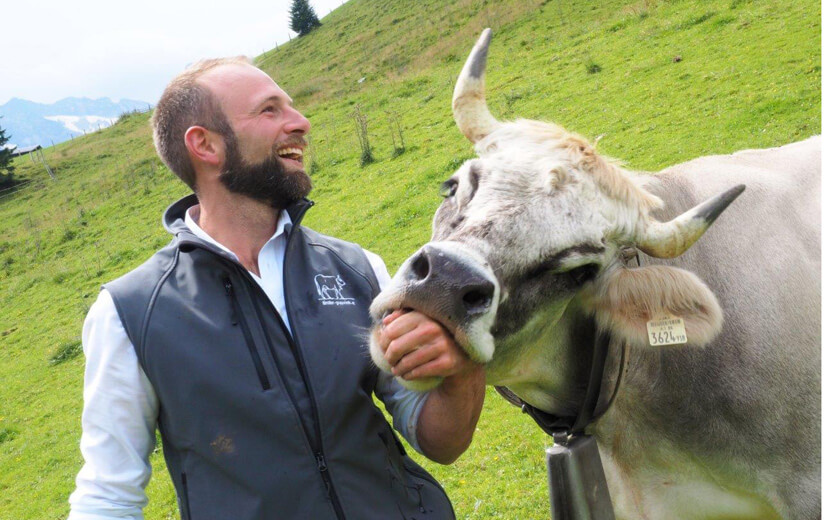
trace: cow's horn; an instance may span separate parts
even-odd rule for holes
[[[663,223],[652,220],[647,221],[645,229],[637,236],[637,245],[644,253],[657,258],[675,258],[687,251],[702,235],[712,224],[716,219],[745,189],[745,185],[739,185],[687,211],[669,222]]]
[[[491,29],[485,28],[472,50],[462,70],[455,87],[452,104],[454,118],[460,130],[470,141],[474,143],[490,134],[499,124],[489,111],[485,99],[485,89],[484,80],[488,49],[492,34]]]

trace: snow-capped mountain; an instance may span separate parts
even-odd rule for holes
[[[114,123],[121,114],[135,110],[147,110],[150,106],[146,102],[124,99],[115,102],[108,98],[95,99],[71,97],[49,104],[43,104],[17,98],[13,98],[0,107],[0,128],[6,129],[6,135],[10,137],[9,143],[22,147],[35,145],[48,146],[67,140],[72,137],[107,127]]]

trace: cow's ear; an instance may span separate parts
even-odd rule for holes
[[[683,319],[689,346],[704,346],[714,339],[721,330],[723,319],[721,308],[714,294],[696,275],[688,271],[668,266],[648,266],[633,269],[620,267],[604,274],[598,282],[589,300],[600,326],[634,345],[650,345],[647,323],[664,316],[671,316]]]

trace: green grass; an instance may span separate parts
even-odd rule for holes
[[[552,120],[591,138],[603,135],[598,148],[638,170],[654,170],[698,156],[781,144],[820,133],[820,4],[816,2],[729,0],[724,2],[643,0],[632,3],[585,0],[415,2],[352,0],[323,19],[323,27],[257,59],[312,121],[314,199],[318,202],[305,223],[324,232],[355,241],[382,255],[392,270],[429,237],[429,221],[439,202],[438,187],[473,151],[451,122],[451,89],[465,57],[483,26],[496,30],[489,59],[488,94],[492,111],[502,119],[521,117]],[[81,460],[79,449],[83,362],[77,342],[85,315],[101,284],[135,267],[169,239],[160,226],[161,210],[188,190],[163,167],[153,152],[146,114],[132,114],[106,130],[44,150],[58,180],[50,181],[43,168],[22,157],[16,161],[18,177],[34,181],[17,193],[0,192],[0,408],[0,520],[64,518]],[[549,514],[543,451],[549,441],[522,415],[491,392],[471,449],[449,468],[425,463],[452,497],[459,518],[546,518]],[[154,469],[146,518],[177,518],[174,493],[159,449],[152,457]],[[366,115],[374,161],[362,168],[353,115],[356,105]],[[405,152],[395,153],[392,113],[397,115],[405,139]]]

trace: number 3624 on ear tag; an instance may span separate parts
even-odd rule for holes
[[[647,322],[647,327],[649,344],[653,346],[662,346],[688,343],[684,321],[682,318],[670,315],[666,315]]]

